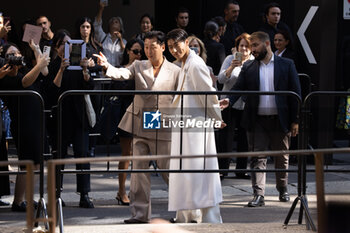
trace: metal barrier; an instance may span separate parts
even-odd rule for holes
[[[50,231],[54,230],[56,223],[56,207],[51,207],[52,203],[56,200],[55,191],[52,191],[52,184],[57,183],[51,179],[55,176],[55,170],[57,165],[91,162],[114,161],[122,161],[142,159],[142,160],[165,159],[169,159],[169,156],[148,156],[134,157],[110,158],[100,158],[53,160],[48,162],[49,173],[48,174],[48,183],[49,205],[50,216],[45,219],[38,219],[38,221],[50,222]],[[60,143],[62,134],[61,130],[62,120],[62,114],[61,103],[63,98],[70,95],[82,95],[86,94],[93,95],[128,95],[132,94],[141,95],[182,95],[217,95],[219,92],[192,92],[160,91],[156,92],[150,91],[119,91],[69,91],[62,94],[59,100],[58,107],[58,127],[59,131],[58,143]],[[323,155],[326,153],[336,153],[349,152],[349,149],[326,149],[324,150],[308,150],[288,151],[288,154],[305,155],[314,154],[316,163],[317,187],[317,205],[319,210],[324,210],[325,206],[324,198],[323,177]],[[324,95],[335,95],[339,94],[347,96],[349,92],[315,92],[306,97],[302,110],[301,115],[302,120],[300,129],[299,148],[305,148],[305,143],[307,140],[308,136],[304,130],[308,123],[307,114],[310,107],[308,103],[310,96],[319,94]],[[298,172],[298,196],[305,195],[306,191],[306,172],[312,172],[316,170],[306,169],[306,164],[304,159],[298,159],[298,170],[269,169],[263,171],[268,172],[284,171],[289,172]],[[293,92],[282,91],[278,92],[241,91],[236,91],[232,92],[221,92],[218,94],[233,95],[288,95],[296,97],[300,110],[301,100],[299,96]],[[230,153],[223,155],[204,155],[196,157],[246,157],[258,155],[278,156],[287,152],[285,151],[281,152],[275,151],[271,152]],[[134,169],[128,170],[115,171],[107,169],[108,170],[76,170],[62,171],[62,173],[77,173],[81,174],[88,173],[100,173],[113,172],[117,173],[122,172],[138,172],[142,173],[147,172],[155,172],[155,170],[138,170]],[[174,170],[175,171],[156,169],[156,172],[204,172],[200,170],[188,170],[184,171]],[[43,184],[41,184],[43,177],[43,161],[41,165],[40,173],[41,177],[40,182],[40,196],[42,199],[43,193]],[[326,219],[323,211],[318,211],[319,226],[318,227],[320,231],[322,228],[320,219]],[[347,172],[343,170],[330,169],[325,172]],[[301,222],[302,212],[307,209],[301,207],[299,218],[299,225]],[[13,92],[0,92],[0,94],[8,95],[12,95]],[[223,170],[205,170],[205,172],[218,172]],[[257,171],[250,169],[238,170],[239,171]],[[308,222],[312,222],[311,218],[307,217]],[[44,136],[44,128],[41,131]],[[181,156],[177,157],[170,158],[182,158]],[[60,150],[58,155],[61,156]],[[285,221],[286,226],[288,222]]]
[[[39,188],[40,198],[38,202],[38,207],[36,215],[36,226],[38,222],[38,221],[42,221],[42,219],[37,219],[39,218],[41,213],[42,213],[44,218],[47,217],[46,204],[45,205],[44,192],[44,157],[43,159],[44,153],[43,155],[44,149],[44,142],[45,128],[44,124],[45,120],[44,114],[44,101],[42,97],[38,92],[30,90],[13,90],[9,91],[0,91],[0,96],[12,96],[16,97],[23,96],[32,96],[39,100],[40,108],[39,126],[38,132],[40,137],[41,145],[39,150],[40,158],[40,169],[39,173],[40,177],[40,184]],[[32,204],[28,203],[33,201],[32,197],[29,201],[27,198],[28,205],[32,207]],[[19,128],[19,132],[18,132],[20,135],[20,126]],[[48,227],[46,224],[45,222],[45,226]],[[18,172],[17,174],[18,174],[22,172]],[[37,131],[35,132],[32,133],[37,133]],[[20,115],[19,118],[21,117]]]
[[[33,161],[25,160],[21,160],[23,161],[0,161],[0,167],[4,167],[9,165],[20,166],[25,166],[26,168],[26,181],[25,196],[27,201],[26,216],[27,229],[25,230],[28,232],[32,232],[32,231],[34,224],[34,217],[33,213],[34,207],[33,199],[34,193],[34,165]],[[1,174],[17,174],[19,173],[13,172],[1,172]],[[45,221],[47,220],[39,219]]]
[[[56,221],[57,217],[56,204],[56,184],[55,186],[56,178],[56,167],[60,165],[71,164],[80,164],[88,162],[93,163],[111,161],[143,160],[166,159],[178,159],[184,157],[180,156],[159,155],[155,156],[142,156],[116,157],[87,158],[71,159],[60,159],[48,161],[48,177],[47,181],[48,195],[48,207],[50,226],[50,232],[55,232]],[[326,230],[327,218],[326,206],[325,202],[324,183],[323,155],[329,153],[350,153],[350,148],[341,148],[339,149],[327,149],[305,150],[292,150],[288,151],[288,154],[302,156],[312,154],[315,156],[316,168],[317,205],[318,227],[318,232],[323,232]],[[285,154],[287,151],[268,151],[264,152],[254,152],[232,153],[208,155],[198,155],[186,156],[186,158],[191,158],[230,157],[240,157],[269,156],[279,156]],[[217,173],[221,169],[205,170],[189,170],[157,170],[157,172],[166,172],[170,173],[183,172],[189,173],[194,172],[198,173],[209,172]],[[147,170],[143,170],[134,170],[131,172],[155,172],[151,169]],[[63,233],[63,225],[60,225],[61,229]],[[122,172],[130,172],[130,170],[125,170]],[[261,172],[261,170],[250,170],[253,171],[257,171]]]

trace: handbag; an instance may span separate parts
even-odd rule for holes
[[[106,140],[110,140],[115,136],[118,129],[118,125],[120,121],[121,117],[120,115],[121,105],[120,99],[116,96],[111,97],[105,101],[104,105],[101,111],[101,115],[99,123],[100,125],[100,133],[102,137]]]

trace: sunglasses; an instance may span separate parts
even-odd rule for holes
[[[135,50],[130,50],[136,55],[141,54],[142,50],[141,50],[133,49]]]

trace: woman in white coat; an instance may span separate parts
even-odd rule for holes
[[[220,183],[219,173],[170,173],[169,178],[169,211],[177,211],[176,222],[200,222],[221,223],[222,221],[220,213],[219,204],[222,200],[221,181]],[[183,119],[185,126],[182,131],[178,128],[172,128],[172,134],[171,155],[182,155],[184,158],[187,155],[193,155],[216,154],[214,131],[213,124],[217,127],[221,127],[221,114],[217,97],[216,95],[183,95]],[[202,58],[195,54],[188,46],[187,33],[181,29],[175,29],[167,34],[167,41],[170,52],[174,57],[182,63],[179,78],[178,91],[216,91],[212,86],[212,82],[209,71]],[[211,158],[203,158],[171,159],[170,164],[170,169],[184,169],[196,169],[200,170],[207,169],[218,169],[218,164],[216,156]],[[175,115],[179,116],[181,109],[181,96],[175,96],[173,106],[177,111]],[[196,123],[206,121],[210,126],[206,128],[200,126]]]

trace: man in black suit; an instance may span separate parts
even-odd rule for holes
[[[289,146],[290,136],[296,136],[298,133],[298,103],[296,99],[290,96],[276,95],[244,96],[245,106],[241,123],[243,127],[247,129],[248,142],[250,151],[283,150],[288,150]],[[259,31],[252,34],[251,37],[252,54],[255,56],[255,60],[249,61],[244,64],[240,74],[236,83],[231,90],[268,91],[292,91],[300,95],[301,92],[296,69],[292,60],[275,56],[272,52],[269,37],[267,33]],[[255,207],[264,205],[264,198],[266,178],[266,173],[252,173],[252,186],[254,193],[254,199],[248,203],[248,207]],[[279,200],[286,203],[290,198],[287,190],[288,176],[287,172],[278,172],[276,175],[276,187],[279,192]],[[267,157],[251,157],[251,169],[266,169]],[[282,169],[288,169],[288,154],[275,157],[275,168]],[[231,104],[235,103],[239,96],[230,96],[230,98],[222,100],[220,104],[224,108]]]
[[[288,25],[280,20],[281,18],[281,9],[279,4],[274,2],[267,4],[264,11],[264,23],[260,28],[259,30],[265,32],[269,34],[271,45],[272,51],[276,50],[274,43],[274,38],[275,34],[279,31],[286,31],[288,34],[292,44],[294,44],[292,33]]]
[[[226,56],[232,54],[231,49],[234,48],[235,44],[235,39],[244,32],[245,32],[244,29],[237,21],[240,11],[240,7],[237,1],[232,0],[228,0],[225,5],[224,14],[224,18],[227,24],[226,26],[226,30],[223,36],[221,38],[219,42],[223,44],[225,48],[225,52]]]

